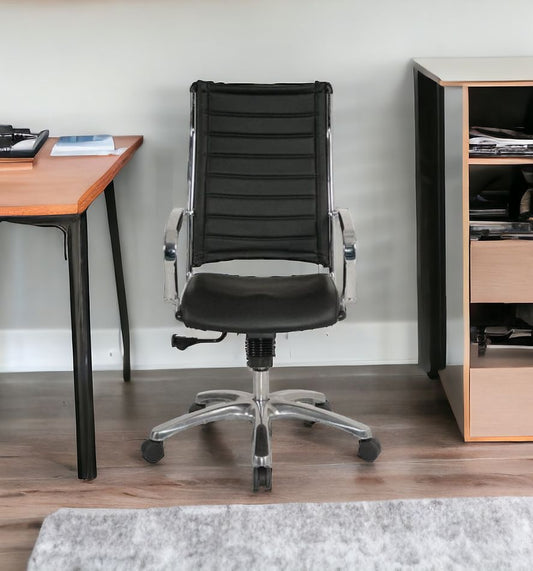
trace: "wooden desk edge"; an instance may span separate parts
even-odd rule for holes
[[[107,186],[115,177],[118,173],[129,161],[135,152],[143,143],[143,135],[133,136],[134,138],[133,142],[122,155],[119,155],[118,159],[113,165],[95,184],[90,187],[86,193],[82,196],[77,205],[77,214],[84,212],[100,194],[104,191]],[[115,139],[121,139],[118,135]],[[120,143],[118,146],[120,149]]]
[[[87,210],[92,203],[105,189],[118,173],[129,161],[137,150],[143,143],[144,139],[142,135],[131,135],[127,136],[114,136],[118,149],[125,139],[129,139],[132,141],[122,155],[118,155],[116,160],[113,164],[99,179],[94,182],[80,198],[77,203],[63,204],[53,204],[45,205],[41,204],[18,206],[11,206],[1,207],[0,218],[56,215],[60,216],[67,215],[75,215],[80,214]],[[57,138],[50,138],[51,142]]]

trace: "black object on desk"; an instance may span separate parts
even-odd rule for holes
[[[49,130],[43,130],[38,133],[33,133],[27,128],[18,128],[11,125],[0,125],[0,158],[32,158],[35,156],[49,136]],[[20,142],[31,141],[34,143],[29,148],[25,144],[21,149]]]

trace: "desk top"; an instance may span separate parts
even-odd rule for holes
[[[85,156],[51,157],[50,152],[58,138],[50,138],[37,155],[33,168],[25,170],[3,170],[0,166],[0,217],[78,214],[83,213],[101,193],[133,155],[143,142],[143,136],[118,136],[114,137],[116,149],[126,147],[126,151],[122,155],[99,156]]]
[[[510,84],[522,82],[533,82],[533,57],[476,57],[466,58],[417,58],[413,60],[414,66],[420,71],[441,85],[446,86],[454,86],[484,84]]]

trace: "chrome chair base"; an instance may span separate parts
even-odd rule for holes
[[[254,393],[230,390],[211,390],[198,393],[189,413],[177,417],[153,428],[149,439],[143,443],[142,450],[144,459],[154,464],[163,457],[163,441],[178,433],[198,425],[224,420],[249,420],[253,425],[251,455],[253,474],[253,488],[256,492],[261,486],[270,491],[272,470],[271,425],[275,419],[298,419],[311,424],[319,423],[348,432],[360,440],[358,456],[369,462],[375,461],[381,450],[379,442],[373,438],[369,427],[352,419],[329,410],[326,397],[323,393],[309,390],[284,390],[268,393],[268,370],[253,370]]]

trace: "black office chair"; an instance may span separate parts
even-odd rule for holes
[[[353,300],[355,285],[355,236],[349,212],[342,209],[334,210],[331,181],[330,104],[331,87],[328,83],[259,85],[253,84],[225,84],[199,81],[192,85],[188,209],[173,209],[165,233],[166,298],[177,305],[176,317],[190,328],[222,332],[219,338],[210,340],[173,336],[172,345],[182,350],[196,343],[221,341],[229,332],[244,334],[247,360],[253,375],[253,392],[211,390],[199,393],[188,413],[155,427],[142,446],[143,457],[154,464],[164,456],[163,441],[177,433],[197,425],[227,419],[244,419],[253,422],[252,452],[253,490],[272,488],[271,422],[276,419],[300,419],[311,425],[317,422],[347,431],[359,440],[358,455],[366,461],[373,462],[380,454],[380,445],[367,426],[331,411],[324,393],[305,390],[285,390],[269,393],[269,370],[272,366],[277,333],[328,327],[345,317],[346,303]],[[315,264],[317,271],[313,274],[258,277],[192,271],[208,263],[244,259],[295,260]],[[187,220],[188,238],[188,265],[186,283],[181,300],[178,296],[177,240],[184,216]],[[333,235],[336,224],[341,229],[344,245],[344,268],[339,292],[336,286],[333,262]]]

